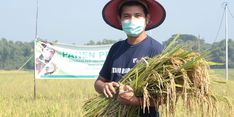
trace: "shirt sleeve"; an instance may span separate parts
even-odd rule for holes
[[[106,79],[106,80],[110,80],[111,79],[111,75],[112,63],[112,57],[114,49],[114,44],[110,49],[107,56],[102,68],[100,72],[99,71],[99,75]]]

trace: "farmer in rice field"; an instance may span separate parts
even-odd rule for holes
[[[112,46],[110,50],[103,66],[95,83],[95,88],[98,93],[104,94],[107,98],[111,98],[114,95],[118,95],[118,101],[123,104],[128,105],[140,106],[142,103],[143,97],[135,97],[133,89],[129,86],[123,86],[117,83],[120,79],[134,67],[141,59],[151,57],[161,53],[164,48],[158,41],[147,35],[146,31],[158,27],[163,22],[166,16],[166,13],[164,9],[157,1],[153,0],[112,0],[106,4],[103,10],[103,18],[107,24],[126,33],[127,39],[116,43]],[[145,113],[141,112],[141,117],[159,117],[159,114],[157,110],[157,107],[153,107],[153,103],[151,108],[150,106],[150,112],[146,111]],[[119,93],[114,89],[119,86]]]

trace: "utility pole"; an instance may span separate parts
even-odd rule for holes
[[[36,16],[35,27],[35,31],[34,46],[34,61],[36,60],[35,57],[36,59],[36,54],[35,53],[36,49],[35,45],[36,47],[36,43],[38,36],[38,8],[39,10],[38,6],[39,8],[38,4],[38,0],[36,2]],[[36,87],[36,73],[35,69],[36,71],[36,66],[35,61],[34,64],[34,100],[36,100],[36,90],[37,92]]]
[[[228,37],[229,39],[228,34],[228,27],[229,29],[228,22],[228,3],[227,2],[223,3],[225,4],[225,32],[226,46],[226,64],[225,77],[227,81],[228,79]]]

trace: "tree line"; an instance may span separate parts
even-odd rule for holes
[[[193,35],[183,34],[178,38],[176,43],[179,45],[181,45],[187,49],[189,49],[198,52],[202,54],[207,54],[206,58],[211,62],[222,63],[218,65],[212,65],[211,68],[225,68],[226,54],[226,40],[224,39],[218,42],[211,43],[206,43],[205,40],[195,36]],[[228,42],[228,48],[229,52],[228,56],[229,60],[229,68],[234,68],[234,41],[231,39],[229,39]],[[162,44],[165,45],[165,46],[169,44],[170,42],[176,35],[171,35],[173,36]],[[222,64],[224,65],[221,65]]]
[[[34,69],[34,65],[33,54],[34,52],[33,41],[31,42],[11,41],[1,37],[0,42],[0,70],[14,70],[19,69],[31,56],[32,58],[23,68],[23,69],[30,70]],[[211,43],[213,44],[207,43],[206,44],[205,40],[200,38],[193,35],[185,34],[181,34],[179,38],[176,43],[179,45],[183,45],[185,48],[202,53],[207,53],[208,51],[209,55],[208,54],[207,58],[209,61],[221,63],[225,63],[225,40],[220,40],[222,41]],[[231,38],[229,41],[229,68],[234,68],[234,42]],[[120,40],[104,39],[100,41],[96,41],[91,40],[88,42],[83,45],[99,45],[112,44]],[[163,42],[163,45],[166,47],[175,36],[176,35],[172,35],[168,40]],[[224,68],[225,64],[222,65],[212,66],[212,68]]]
[[[0,43],[0,69],[3,70],[12,70],[19,69],[23,64],[24,63],[32,56],[33,56],[33,42],[23,42],[19,41],[13,42],[15,41],[10,41],[4,38],[1,38]],[[24,69],[33,69],[34,67],[34,62],[35,61],[31,60],[24,66]]]

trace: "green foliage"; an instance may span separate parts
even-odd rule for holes
[[[225,66],[225,48],[226,50],[225,40],[222,40],[218,42],[214,42],[213,44],[206,43],[203,39],[200,39],[200,38],[193,35],[185,34],[181,34],[179,39],[177,39],[177,45],[182,45],[188,49],[189,50],[196,51],[200,53],[205,53],[210,52],[208,57],[206,58],[209,60],[213,62],[222,63],[224,63],[224,65],[212,66],[210,67],[215,68],[224,68]],[[230,39],[229,40],[229,60],[229,68],[234,68],[234,41]],[[164,44],[162,45],[166,46],[173,40],[176,35],[171,35],[173,36],[166,41],[162,43]]]
[[[0,38],[0,70],[10,70],[17,69],[23,65],[32,55],[33,57],[33,41],[31,42],[27,42],[15,41],[17,42],[10,41],[4,38]],[[212,44],[206,43],[205,40],[200,38],[193,35],[185,34],[181,34],[179,38],[176,43],[180,45],[185,45],[186,48],[190,50],[196,51],[202,53],[204,53],[208,51],[212,51],[211,52],[208,58],[211,62],[225,63],[225,41],[223,40],[219,42],[215,42]],[[103,39],[103,40],[95,42],[96,41],[91,40],[84,45],[110,45],[115,43],[120,40]],[[234,41],[230,39],[229,42],[229,66],[230,68],[234,68],[234,54],[231,53],[234,53]],[[33,69],[34,67],[34,61],[32,58],[26,65],[23,69]],[[167,40],[167,41],[163,42],[163,45],[166,47],[169,43],[176,35],[176,34]],[[224,65],[218,66],[211,66],[214,68],[223,68],[226,66]],[[56,42],[58,41],[53,41]]]
[[[221,40],[223,41],[213,43],[212,47],[211,51],[212,50],[210,58],[212,58],[210,59],[216,62],[225,63],[225,55],[226,57],[225,51],[226,47],[225,42],[226,44],[225,40]],[[233,55],[234,51],[234,41],[230,39],[229,40],[228,42],[229,46],[229,57],[228,55],[229,61],[229,66],[230,68],[234,68],[234,53]],[[225,66],[225,65],[223,66],[216,66],[216,68],[224,68]]]
[[[11,41],[7,41],[7,39],[3,38],[0,41],[0,68],[1,70],[5,70],[18,69],[23,63],[29,59],[29,57],[33,55],[33,42],[25,42],[17,41],[15,42]],[[23,68],[28,69],[33,69],[33,60],[32,60]]]
[[[105,39],[101,40],[103,41],[98,41],[96,42],[92,40],[91,40],[87,43],[84,45],[109,45],[113,44],[117,42],[117,40]]]
[[[187,48],[187,49],[199,52],[203,52],[211,47],[211,44],[205,43],[205,40],[202,39],[193,35],[185,34],[181,34],[179,38],[178,40],[177,38],[176,44],[178,45],[182,45],[182,46]],[[173,40],[176,35],[177,34],[173,35],[171,35],[173,36],[166,41],[162,43],[164,44],[162,45],[166,46]]]

